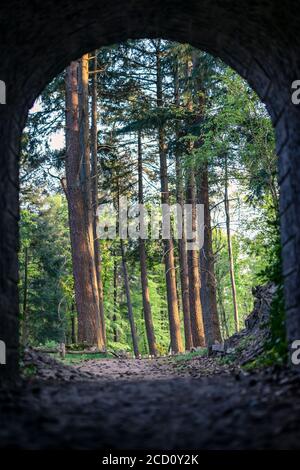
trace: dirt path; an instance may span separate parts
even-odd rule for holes
[[[225,364],[221,364],[216,358],[200,357],[187,361],[182,358],[178,359],[175,357],[164,357],[155,359],[119,359],[95,360],[89,360],[73,366],[79,373],[102,380],[133,380],[137,381],[142,380],[166,380],[177,377],[188,377],[197,378],[219,374],[241,373],[241,369],[236,366],[230,366]]]
[[[54,359],[48,355],[30,350],[27,351],[24,361],[27,368],[35,370],[34,377],[44,380],[72,381],[93,380],[109,381],[128,380],[140,381],[147,380],[167,380],[172,378],[185,377],[200,378],[220,374],[240,373],[240,369],[235,365],[229,365],[223,364],[216,358],[204,356],[197,356],[189,360],[182,356],[162,357],[154,359],[146,358],[138,359],[126,358],[94,359],[84,360],[80,362],[73,362],[71,366]]]
[[[298,375],[286,370],[271,369],[246,375],[238,371],[231,372],[227,369],[221,370],[217,365],[213,376],[204,376],[208,368],[207,358],[201,358],[188,367],[176,367],[166,359],[157,361],[149,360],[134,361],[126,360],[89,361],[70,369],[63,381],[42,378],[26,381],[13,391],[2,391],[0,398],[1,425],[0,430],[0,447],[43,448],[126,449],[255,449],[267,448],[294,449],[300,447],[300,380]]]
[[[77,365],[73,365],[77,370],[85,374],[92,374],[96,379],[107,380],[159,380],[168,379],[178,376],[175,368],[171,367],[169,358],[160,358],[158,359],[122,359],[92,360],[86,361]]]

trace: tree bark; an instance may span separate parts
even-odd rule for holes
[[[134,354],[137,359],[140,355],[139,352],[138,343],[136,329],[134,318],[132,305],[130,291],[130,290],[127,267],[125,251],[123,240],[121,239],[120,241],[122,261],[124,280],[125,289],[127,304],[128,315],[131,331]]]
[[[193,347],[201,347],[205,346],[205,336],[204,329],[202,308],[200,292],[201,286],[201,281],[199,268],[200,264],[199,249],[190,249],[187,256],[188,258],[189,286],[189,297],[191,321],[191,326],[193,342]],[[197,229],[196,206],[196,193],[194,169],[190,167],[187,185],[187,203],[191,205],[192,211],[192,219],[191,221],[193,234]]]
[[[230,337],[230,334],[227,320],[226,315],[223,298],[223,292],[222,288],[220,284],[217,279],[216,283],[217,289],[218,299],[220,314],[222,329],[223,334],[223,338],[226,339]]]
[[[91,167],[90,146],[89,123],[89,91],[88,87],[89,73],[89,59],[87,53],[80,59],[79,65],[79,132],[81,159],[82,162],[80,175],[82,188],[84,196],[85,214],[85,221],[86,229],[85,231],[90,252],[89,263],[89,269],[90,281],[93,293],[95,304],[95,316],[94,320],[96,325],[96,334],[98,347],[105,350],[105,343],[103,333],[104,328],[101,322],[99,293],[98,286],[97,272],[95,260],[93,214],[92,199]],[[85,334],[80,321],[79,322],[79,340],[81,336],[81,333]]]
[[[157,348],[151,309],[149,288],[148,283],[147,263],[146,256],[146,252],[145,241],[141,236],[139,240],[139,250],[140,258],[141,278],[142,289],[143,305],[143,310],[146,329],[147,338],[149,350],[150,355],[157,356]],[[138,133],[138,182],[139,204],[144,205],[143,176],[142,146],[141,132],[140,130]],[[143,219],[141,222],[141,233],[144,229],[144,218],[142,214]]]
[[[28,341],[28,311],[27,307],[28,307],[27,303],[28,299],[28,265],[29,259],[28,252],[28,248],[29,247],[25,246],[24,253],[25,257],[24,264],[24,279],[23,300],[23,308],[22,312],[23,316],[23,321],[22,325],[23,327],[22,336],[22,340],[23,346],[26,346]]]
[[[236,289],[234,267],[233,254],[232,249],[230,219],[230,207],[228,193],[228,158],[225,152],[224,160],[225,182],[224,200],[226,221],[227,242],[228,248],[229,266],[232,294],[234,313],[235,331],[238,332],[239,330],[239,316],[237,302]]]
[[[76,328],[75,307],[73,302],[72,301],[71,310],[71,340],[72,344],[76,344],[77,343],[76,332]]]
[[[201,164],[200,175],[198,179],[198,197],[199,203],[204,205],[204,242],[200,254],[201,283],[203,291],[202,303],[203,307],[203,314],[207,343],[211,344],[222,341],[218,314],[216,288],[216,281],[214,269],[214,258],[212,242],[212,238],[211,219],[209,201],[208,172],[208,166],[206,161]]]
[[[173,353],[183,352],[184,349],[181,335],[180,324],[180,320],[177,295],[176,278],[174,255],[174,247],[172,238],[168,239],[164,239],[164,257],[166,281],[169,322],[170,329],[171,349]],[[167,169],[167,162],[164,125],[160,124],[158,129],[159,139],[160,174],[161,186],[161,200],[162,204],[170,205]],[[162,108],[163,104],[162,81],[161,59],[160,42],[158,42],[156,53],[157,81],[156,80],[157,96],[157,107]]]
[[[201,291],[200,262],[200,254],[199,249],[190,249],[187,254],[189,278],[189,298],[191,325],[193,344],[194,347],[201,347],[205,346],[205,336],[203,320],[203,315],[201,299]],[[196,206],[197,202],[197,197],[195,173],[195,165],[193,153],[195,145],[193,141],[188,144],[188,151],[191,157],[190,161],[190,165],[188,169],[186,195],[187,202],[191,205],[192,210],[191,219],[192,231],[194,234],[198,230]],[[191,57],[187,59],[186,68],[186,78],[189,83],[193,73],[193,69],[195,65]],[[193,97],[191,88],[187,85],[187,109],[192,113],[194,108]],[[199,114],[196,121],[199,123],[202,117],[200,108]],[[193,117],[189,123],[195,125],[195,118]],[[197,240],[191,240],[194,242]]]
[[[175,131],[176,137],[175,159],[176,171],[176,192],[177,204],[181,207],[182,225],[182,236],[178,241],[180,273],[181,294],[183,314],[184,324],[185,346],[185,350],[189,351],[193,346],[190,312],[189,295],[189,280],[186,239],[184,221],[184,202],[185,204],[184,189],[183,172],[181,159],[182,157],[179,146],[180,132],[178,123],[177,122]],[[178,61],[176,61],[174,69],[174,90],[175,106],[180,107],[179,90]]]
[[[91,345],[96,345],[102,350],[104,346],[99,320],[99,300],[94,259],[93,237],[92,224],[90,229],[87,233],[87,219],[88,215],[86,205],[86,180],[85,176],[89,169],[89,164],[86,148],[80,145],[79,132],[79,107],[78,84],[79,66],[78,62],[72,62],[66,73],[66,167],[67,195],[73,270],[76,305],[78,316],[78,341]],[[84,121],[81,115],[82,126]]]
[[[94,244],[95,260],[99,298],[99,303],[100,319],[101,323],[103,340],[106,346],[106,332],[105,323],[104,304],[103,293],[102,272],[102,268],[100,248],[100,244],[97,235],[97,225],[98,219],[97,215],[98,203],[98,158],[97,160],[98,152],[98,133],[97,124],[98,120],[97,103],[97,51],[94,51],[94,55],[92,79],[92,83],[91,124],[91,191],[92,199],[93,221],[93,230]]]
[[[113,286],[113,303],[114,307],[113,314],[113,334],[114,342],[118,342],[118,338],[117,319],[117,298],[118,278],[117,280],[118,273],[118,269],[116,259],[116,253],[114,253],[114,272],[113,277],[114,275]]]

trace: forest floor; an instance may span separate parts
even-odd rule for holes
[[[65,448],[114,450],[131,449],[139,450],[268,449],[300,449],[300,373],[283,366],[264,367],[257,370],[269,333],[266,321],[269,309],[272,285],[256,290],[256,300],[252,313],[247,317],[245,329],[230,338],[224,346],[225,350],[208,355],[206,350],[197,351],[184,355],[170,356],[154,359],[104,358],[84,359],[82,355],[79,362],[71,353],[64,361],[55,359],[46,354],[29,349],[24,354],[22,366],[23,378],[14,389],[0,389],[0,448],[47,449]]]
[[[245,371],[236,364],[229,364],[217,357],[197,356],[184,358],[179,356],[156,359],[102,359],[85,361],[71,366],[60,363],[47,356],[40,354],[31,358],[35,366],[35,376],[22,381],[15,390],[3,390],[0,396],[1,425],[0,430],[0,446],[30,449],[78,448],[89,449],[155,449],[160,450],[177,449],[300,449],[300,375],[286,368],[273,367],[257,371]]]

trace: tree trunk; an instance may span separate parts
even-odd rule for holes
[[[164,256],[166,280],[169,323],[170,327],[171,349],[173,353],[183,352],[183,346],[180,327],[180,319],[178,305],[176,281],[176,277],[174,257],[174,248],[172,238],[168,239],[164,239]],[[159,137],[160,174],[161,184],[161,198],[162,204],[170,205],[168,183],[166,147],[165,144],[165,134],[164,125],[160,124],[158,129]],[[157,107],[160,108],[163,106],[162,79],[160,48],[160,41],[157,47],[156,55],[157,77]]]
[[[136,329],[133,312],[131,300],[129,281],[128,276],[126,259],[124,245],[122,238],[120,241],[122,261],[125,288],[127,304],[128,315],[131,331],[131,332],[134,354],[136,358],[139,358],[140,354],[139,353],[138,343]]]
[[[190,249],[187,254],[189,278],[189,298],[191,325],[193,344],[194,347],[201,347],[205,346],[205,338],[201,298],[200,291],[201,293],[200,261],[200,254],[199,249]],[[188,151],[191,157],[190,165],[188,169],[187,182],[187,194],[186,198],[192,209],[191,218],[192,231],[194,234],[198,230],[197,221],[197,214],[196,210],[197,198],[195,174],[195,164],[193,154],[193,152],[195,145],[193,141],[188,144]],[[186,78],[189,83],[192,76],[194,64],[192,58],[188,58],[186,65]],[[187,109],[192,113],[194,108],[193,104],[193,90],[187,86]],[[196,122],[200,122],[202,115],[201,107]],[[193,117],[190,124],[195,125],[195,120]],[[194,242],[197,240],[191,240]]]
[[[76,344],[77,343],[76,332],[76,325],[75,308],[74,304],[72,301],[71,310],[71,340],[72,344]]]
[[[98,219],[97,215],[98,201],[98,167],[97,163],[98,161],[97,157],[98,153],[98,137],[97,124],[98,120],[97,103],[97,51],[94,51],[94,64],[92,78],[92,103],[91,136],[91,187],[92,199],[93,221],[93,230],[94,244],[95,260],[99,298],[99,307],[103,341],[106,346],[106,336],[105,321],[104,306],[103,291],[101,258],[99,241],[97,237],[97,225]]]
[[[157,349],[150,303],[150,296],[148,282],[147,266],[146,255],[145,240],[141,236],[139,240],[140,265],[141,269],[141,282],[142,286],[143,308],[144,317],[146,329],[147,338],[149,349],[149,353],[153,356],[157,356]],[[143,184],[143,172],[142,149],[141,130],[138,133],[138,182],[139,204],[142,205],[144,204]],[[143,234],[144,228],[144,217],[141,222],[141,231]]]
[[[190,312],[189,297],[189,287],[187,251],[184,221],[184,202],[185,204],[184,192],[183,175],[181,158],[182,158],[179,146],[180,132],[178,123],[176,123],[176,140],[177,144],[175,150],[176,180],[176,192],[177,204],[181,207],[182,223],[182,238],[178,239],[179,258],[180,272],[181,294],[184,324],[185,346],[185,350],[189,350],[193,347]],[[175,65],[174,76],[175,106],[180,107],[179,92],[178,61]]]
[[[201,347],[205,346],[205,339],[203,319],[200,291],[201,287],[201,281],[199,269],[200,264],[199,251],[198,249],[190,249],[187,256],[188,258],[189,286],[189,300],[190,306],[191,324],[193,343],[193,347]],[[192,211],[192,218],[191,222],[192,226],[192,232],[195,233],[197,229],[196,208],[196,193],[194,169],[190,167],[187,184],[187,203],[191,205]]]
[[[23,317],[23,321],[22,342],[23,346],[26,346],[28,341],[28,307],[27,303],[28,297],[28,265],[29,259],[28,252],[28,248],[26,245],[24,251],[25,251],[24,270],[24,279],[23,300],[23,312],[22,310]]]
[[[198,179],[198,185],[199,203],[204,205],[204,243],[200,253],[201,282],[203,291],[203,314],[207,343],[211,344],[222,341],[217,306],[216,283],[214,268],[214,258],[212,242],[212,238],[211,219],[209,201],[208,176],[208,166],[206,162],[201,163],[200,177]]]
[[[233,255],[232,250],[231,236],[230,219],[230,207],[228,193],[228,158],[226,153],[224,159],[225,181],[224,201],[225,209],[226,223],[227,239],[228,249],[229,265],[231,284],[234,313],[235,331],[238,332],[239,330],[239,318],[237,302],[236,289],[234,269]]]
[[[66,73],[66,169],[67,195],[73,270],[76,304],[78,315],[78,331],[79,341],[91,345],[97,345],[102,350],[104,346],[99,320],[99,300],[94,260],[93,237],[92,227],[87,233],[86,189],[83,175],[89,167],[86,161],[86,151],[81,149],[79,137],[79,113],[78,82],[79,66],[78,62],[72,62]]]
[[[116,261],[116,253],[114,253],[114,272],[113,277],[114,275],[113,286],[113,303],[114,307],[113,312],[113,334],[114,342],[118,342],[118,338],[117,319],[117,291],[118,283],[117,281],[118,269]]]
[[[226,339],[230,337],[230,334],[227,320],[226,315],[223,298],[223,291],[219,282],[216,280],[218,299],[220,314],[222,329],[223,334],[223,338]]]
[[[80,175],[82,188],[84,196],[85,214],[85,221],[86,229],[85,231],[90,252],[89,263],[89,267],[90,281],[95,303],[95,318],[97,341],[98,346],[104,351],[105,345],[103,334],[104,327],[101,323],[101,318],[99,306],[100,304],[98,286],[97,271],[95,261],[94,238],[93,210],[92,203],[91,163],[90,154],[89,116],[89,96],[88,81],[89,77],[88,54],[84,54],[79,63],[79,134],[81,158],[82,163]],[[81,325],[79,320],[79,340],[81,336]]]

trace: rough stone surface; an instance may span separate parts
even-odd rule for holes
[[[77,2],[70,0],[39,0],[33,1],[13,0],[0,4],[0,79],[5,81],[7,89],[7,105],[0,105],[0,224],[0,338],[7,343],[7,366],[0,367],[1,381],[13,380],[18,374],[18,347],[17,320],[18,316],[17,273],[18,168],[17,164],[20,138],[28,110],[37,96],[51,79],[74,59],[95,48],[132,38],[159,37],[189,43],[221,58],[245,78],[265,103],[270,114],[276,130],[280,180],[288,178],[281,192],[281,223],[285,277],[285,291],[287,302],[287,329],[290,342],[300,338],[300,170],[299,162],[300,146],[300,108],[291,103],[291,82],[300,78],[300,37],[298,33],[300,24],[299,0],[288,0],[284,3],[272,0],[171,0],[139,0],[107,2],[103,0],[88,0]]]

